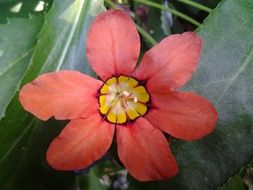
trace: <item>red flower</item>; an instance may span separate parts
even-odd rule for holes
[[[161,131],[165,132],[174,137],[185,140],[196,140],[210,133],[214,129],[217,119],[217,113],[214,107],[204,98],[191,92],[180,92],[176,90],[188,81],[197,66],[201,50],[201,40],[196,34],[189,32],[168,36],[157,45],[145,53],[140,65],[135,68],[139,56],[140,46],[140,40],[134,24],[130,17],[121,11],[111,10],[101,14],[94,20],[87,37],[87,56],[91,66],[102,80],[100,81],[76,71],[62,71],[44,74],[22,88],[19,98],[25,110],[29,111],[42,120],[46,120],[53,116],[57,119],[64,120],[71,120],[61,133],[51,144],[47,152],[47,161],[54,168],[60,170],[75,170],[85,168],[103,156],[109,148],[112,143],[115,127],[119,158],[132,176],[141,181],[165,179],[178,173],[178,167],[176,161],[170,150],[166,139]]]

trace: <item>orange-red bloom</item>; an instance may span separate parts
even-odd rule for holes
[[[136,66],[140,49],[140,39],[133,22],[128,15],[118,10],[112,10],[100,14],[91,25],[87,38],[87,56],[91,66],[102,80],[102,82],[76,71],[62,71],[44,74],[22,88],[19,98],[25,110],[29,111],[42,120],[46,120],[53,116],[57,119],[64,120],[71,120],[55,140],[51,144],[47,152],[47,161],[54,168],[60,170],[75,170],[85,168],[103,156],[111,145],[116,127],[116,136],[119,158],[132,176],[141,181],[166,179],[178,173],[178,167],[175,159],[169,148],[168,142],[161,131],[165,132],[174,137],[185,140],[196,140],[208,134],[214,129],[217,119],[217,112],[210,102],[198,95],[191,92],[180,92],[176,90],[187,82],[195,70],[199,59],[202,45],[201,40],[196,34],[189,32],[181,34],[171,35],[163,40],[157,45],[146,52],[139,66]]]

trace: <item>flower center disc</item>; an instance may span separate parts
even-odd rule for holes
[[[117,77],[113,77],[107,80],[100,90],[99,102],[100,106],[99,110],[101,114],[105,116],[107,120],[113,123],[123,124],[129,120],[133,120],[139,117],[144,115],[147,111],[147,104],[149,101],[150,97],[147,91],[144,86],[140,85],[138,81],[132,77],[122,76]]]

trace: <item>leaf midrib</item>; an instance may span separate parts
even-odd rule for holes
[[[228,83],[226,88],[224,88],[224,89],[221,93],[217,100],[217,104],[219,104],[219,103],[230,88],[234,83],[239,76],[244,72],[247,67],[251,62],[251,60],[253,57],[253,49],[252,47],[250,52],[249,50],[249,52],[244,60],[245,60],[240,67],[239,66],[238,72],[235,73],[231,78],[230,82]]]

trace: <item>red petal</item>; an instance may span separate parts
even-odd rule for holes
[[[62,170],[73,170],[82,169],[88,166],[92,163],[100,158],[106,153],[110,146],[112,142],[114,131],[114,125],[102,120],[101,116],[99,114],[95,114],[85,119],[73,120],[66,126],[60,134],[51,144],[47,152],[47,160],[49,164],[55,169]]]
[[[135,77],[141,80],[148,80],[147,86],[150,92],[158,91],[162,88],[168,88],[173,89],[178,88],[185,84],[189,79],[191,77],[197,66],[200,55],[202,45],[201,40],[197,35],[191,32],[185,32],[187,33],[171,35],[163,40],[157,45],[145,53],[139,68],[137,68],[134,74]]]
[[[188,92],[172,92],[165,94],[152,94],[152,106],[155,108],[151,108],[145,117],[153,126],[177,138],[187,140],[195,140],[203,137],[210,133],[214,130],[217,120],[218,116],[217,112],[210,102],[204,98],[196,94]]]
[[[159,130],[152,127],[152,125],[143,118],[138,118],[134,123],[127,126],[117,126],[117,137],[118,151],[119,157],[122,162],[125,166],[130,174],[137,179],[141,181],[160,180],[168,178],[177,174],[178,170],[178,167],[175,159],[169,148],[167,141],[163,134]]]
[[[98,104],[96,96],[97,91],[102,84],[103,83],[88,76],[76,71],[60,71],[53,73],[47,73],[40,76],[32,82],[25,85],[21,90],[19,95],[19,99],[24,109],[32,113],[37,117],[43,120],[46,120],[53,116],[57,119],[74,119],[86,116],[98,110]]]
[[[87,38],[87,57],[91,65],[95,72],[99,75],[101,79],[105,80],[114,75],[121,75],[119,74],[130,75],[133,71],[138,59],[140,48],[140,41],[139,36],[134,23],[129,16],[125,13],[121,11],[117,10],[111,10],[103,13],[96,17],[90,28]]]

